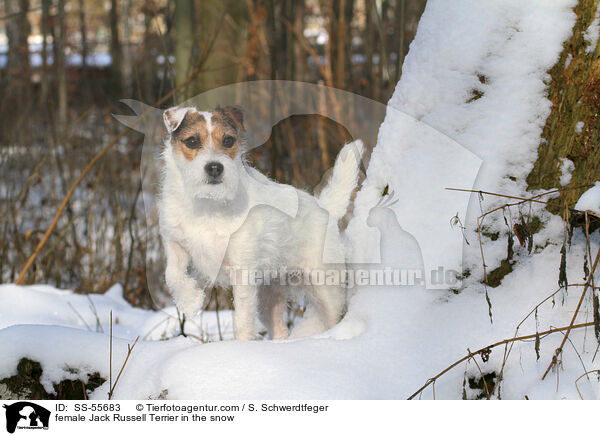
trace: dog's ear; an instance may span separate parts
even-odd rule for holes
[[[238,129],[245,132],[244,121],[244,116],[242,108],[238,106],[226,106],[224,107],[217,107],[217,111],[224,115],[226,117],[233,121],[233,122]]]
[[[163,111],[163,117],[164,123],[169,134],[173,133],[181,124],[190,108],[187,107],[183,108],[176,106]]]

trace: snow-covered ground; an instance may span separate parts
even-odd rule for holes
[[[574,23],[574,0],[534,1],[429,0],[383,125],[347,231],[354,256],[367,263],[380,256],[385,265],[396,265],[419,253],[427,265],[464,270],[463,282],[443,289],[426,289],[422,286],[361,286],[353,293],[345,319],[330,331],[311,337],[278,341],[214,341],[218,336],[214,314],[188,321],[190,337],[178,336],[179,327],[173,307],[157,313],[133,308],[122,299],[119,286],[104,295],[83,296],[42,286],[21,288],[9,284],[0,288],[0,379],[15,374],[18,359],[25,356],[43,363],[42,381],[49,392],[60,379],[76,377],[67,368],[78,367],[108,378],[109,314],[113,310],[114,338],[113,368],[124,359],[128,344],[141,335],[115,391],[114,398],[154,398],[162,394],[171,399],[207,398],[212,399],[344,399],[407,398],[431,378],[467,353],[506,338],[569,325],[584,282],[586,243],[582,230],[576,229],[566,251],[566,275],[571,285],[536,307],[558,289],[564,230],[563,221],[530,201],[485,216],[481,250],[476,217],[509,202],[507,198],[448,191],[444,187],[481,190],[519,197],[530,197],[525,180],[536,158],[541,132],[551,106],[545,95],[549,68],[555,64]],[[580,398],[600,398],[600,384],[594,374],[576,381],[583,373],[600,367],[594,359],[597,342],[592,328],[572,330],[561,357],[560,371],[540,380],[564,334],[558,333],[515,343],[506,359],[503,347],[492,348],[489,360],[480,358],[459,364],[422,392],[422,398],[475,398],[484,392],[471,386],[482,374],[499,373],[505,360],[500,393],[502,399]],[[483,287],[482,248],[489,274],[506,258],[508,237],[513,238],[514,264],[497,288]],[[513,225],[535,217],[544,225],[533,237],[531,253],[512,236]],[[373,225],[373,212],[386,185],[399,201],[385,208],[394,214],[381,214],[386,226]],[[592,321],[590,292],[581,310],[577,323]],[[226,339],[231,339],[231,313],[221,313],[221,330]],[[91,394],[91,398],[107,398],[107,382]],[[595,254],[600,242],[597,234],[592,235],[590,252]],[[599,209],[595,192],[587,209]],[[416,240],[421,250],[406,247]],[[564,178],[573,170],[565,167]]]

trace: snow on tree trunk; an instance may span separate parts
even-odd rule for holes
[[[571,188],[591,184],[600,179],[600,108],[600,53],[597,42],[600,34],[598,0],[579,0],[574,10],[577,16],[572,35],[564,44],[560,57],[550,71],[551,82],[548,91],[548,97],[552,104],[552,110],[545,124],[534,167],[527,179],[529,189],[547,189],[559,187]],[[586,188],[564,190],[561,195],[561,200],[572,206]]]
[[[450,239],[461,239],[461,224],[452,218],[458,214],[462,224],[467,227],[464,260],[460,250],[454,250],[455,265],[462,263],[471,280],[482,281],[484,274],[476,229],[477,215],[507,202],[505,198],[471,195],[468,211],[462,202],[469,199],[469,193],[458,194],[443,188],[475,189],[515,196],[527,196],[527,178],[536,159],[541,135],[552,105],[547,98],[550,68],[558,62],[563,42],[569,38],[575,21],[574,0],[524,2],[520,1],[485,2],[432,0],[428,2],[404,65],[401,79],[388,105],[389,109],[368,169],[366,182],[357,198],[357,218],[349,225],[357,253],[364,253],[369,242],[362,235],[369,231],[365,222],[368,212],[377,202],[386,185],[401,200],[393,207],[401,226],[416,236],[425,257],[431,252],[431,267],[448,265],[448,256],[438,257],[435,250],[442,251]],[[492,273],[496,287],[506,271],[502,270],[507,255],[506,236],[512,237],[512,225],[508,226],[500,213],[487,217],[482,228],[486,254],[487,273]],[[473,167],[466,156],[473,154],[482,160],[481,169],[475,180],[464,177]],[[546,222],[548,217],[535,218]],[[535,220],[531,227],[540,227]],[[409,117],[398,116],[401,111]]]

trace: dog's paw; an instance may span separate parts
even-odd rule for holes
[[[236,332],[235,335],[236,340],[249,341],[250,341],[254,340],[258,338],[258,335],[254,333],[250,332]]]
[[[175,303],[178,309],[186,315],[186,317],[190,318],[197,314],[197,313],[201,311],[203,304],[205,295],[202,290],[197,289],[192,293],[187,293],[174,296]]]

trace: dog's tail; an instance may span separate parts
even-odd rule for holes
[[[360,168],[361,159],[364,149],[363,141],[359,139],[345,145],[339,153],[331,173],[331,177],[327,185],[321,192],[319,196],[319,200],[324,208],[328,211],[333,218],[337,220],[341,219],[347,212],[351,197],[352,192],[357,185]]]

